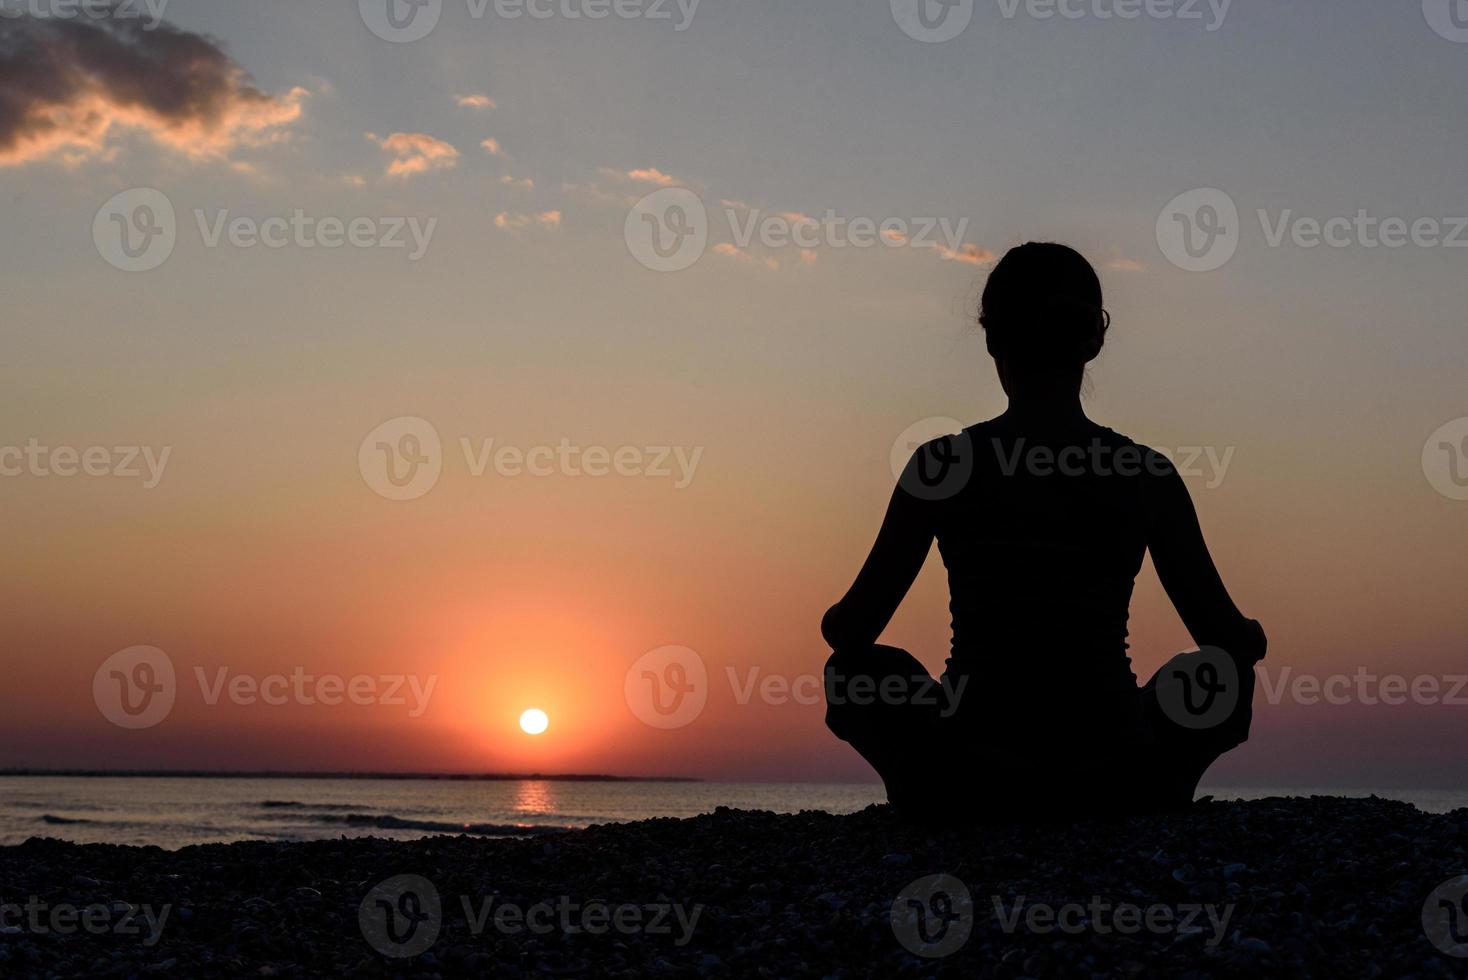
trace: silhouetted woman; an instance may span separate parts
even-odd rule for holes
[[[1097,276],[1083,256],[1063,245],[1030,243],[1013,249],[995,266],[983,293],[979,320],[1010,406],[1004,414],[918,448],[900,479],[872,551],[849,591],[824,617],[822,632],[834,651],[826,667],[827,725],[874,766],[898,809],[959,817],[1145,810],[1187,805],[1208,765],[1248,736],[1255,664],[1265,655],[1265,633],[1234,606],[1210,557],[1186,487],[1167,458],[1087,419],[1079,400],[1085,365],[1099,354],[1110,323]],[[909,653],[876,642],[917,575],[935,538],[948,573],[953,646],[944,676],[936,682]],[[1127,653],[1128,608],[1135,577],[1148,550],[1160,579],[1200,651],[1177,657],[1140,689]]]

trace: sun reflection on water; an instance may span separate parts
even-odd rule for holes
[[[515,814],[530,816],[554,813],[556,808],[554,784],[544,780],[527,780],[516,783],[516,791],[513,805]]]

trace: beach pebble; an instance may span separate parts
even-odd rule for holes
[[[107,942],[86,935],[30,937],[13,916],[0,923],[0,976],[9,977],[437,976],[653,978],[695,976],[854,980],[867,977],[1003,980],[1035,978],[1317,976],[1451,978],[1459,963],[1435,951],[1420,927],[1423,904],[1434,887],[1466,872],[1464,814],[1430,815],[1397,802],[1313,798],[1211,804],[1178,814],[1053,826],[986,826],[947,831],[911,827],[882,806],[846,816],[720,810],[716,815],[604,826],[545,841],[443,836],[403,842],[374,838],[200,846],[178,850],[71,844],[37,839],[0,850],[1,897],[37,895],[59,903],[73,890],[87,902],[98,898],[74,871],[81,866],[125,909],[170,906],[160,945]],[[1229,939],[1212,946],[1213,922],[1197,920],[1198,931],[1101,932],[1101,918],[1084,912],[1079,933],[1001,928],[989,897],[1028,907],[1100,900],[1144,907],[1233,902]],[[664,931],[504,933],[491,922],[475,933],[459,901],[527,906],[565,896],[575,902],[679,905],[684,915],[663,917]],[[408,959],[384,957],[365,937],[358,908],[371,888],[400,873],[419,875],[434,885],[442,906],[433,947]],[[941,872],[968,886],[975,914],[960,946],[929,960],[910,953],[893,929],[891,910],[904,889]],[[949,910],[930,905],[928,930]]]

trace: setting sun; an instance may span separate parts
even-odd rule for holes
[[[522,713],[519,720],[519,725],[524,732],[531,735],[539,735],[547,730],[549,722],[547,714],[538,708],[529,708]]]

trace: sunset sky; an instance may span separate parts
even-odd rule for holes
[[[1438,428],[1468,415],[1468,231],[1458,247],[1270,244],[1275,221],[1468,217],[1462,101],[1468,56],[1416,3],[1234,4],[1221,24],[1186,19],[1038,18],[979,0],[962,35],[930,44],[905,34],[886,0],[839,4],[712,0],[659,17],[567,18],[560,0],[543,19],[447,0],[427,37],[394,43],[368,29],[370,2],[174,0],[157,29],[21,17],[0,18],[0,197],[4,204],[0,449],[35,447],[136,447],[140,476],[65,476],[21,463],[0,478],[3,659],[0,767],[633,772],[737,780],[865,781],[866,765],[824,730],[821,706],[741,696],[750,680],[776,675],[807,694],[827,655],[817,625],[864,558],[892,487],[892,444],[921,419],[987,419],[1005,404],[972,314],[987,268],[1007,247],[1031,239],[1072,243],[1099,267],[1115,326],[1087,385],[1091,417],[1158,448],[1210,447],[1187,480],[1231,594],[1270,634],[1266,674],[1435,676],[1445,697],[1467,666],[1468,503],[1435,489],[1423,449]],[[1468,745],[1468,687],[1454,704],[1257,704],[1254,739],[1211,771],[1207,786],[1454,786]],[[211,703],[197,680],[291,674],[406,676],[433,689],[423,712],[406,705]],[[94,674],[113,653],[138,644],[162,649],[178,674],[175,707],[158,725],[130,731],[108,722],[93,697]],[[707,669],[706,707],[686,725],[664,730],[640,722],[623,692],[629,667],[665,645],[694,650]],[[636,257],[629,211],[646,194],[679,186],[708,206],[708,250],[687,269],[655,272]],[[1159,242],[1159,216],[1178,194],[1219,188],[1240,212],[1238,252],[1219,269],[1185,272]],[[740,221],[834,213],[848,220],[942,222],[960,238],[851,247],[736,241]],[[105,254],[109,199],[135,188],[156,189],[175,211],[173,252],[151,271],[123,271]],[[473,471],[487,439],[494,449],[632,447],[647,475]],[[381,425],[396,447],[419,418],[441,439],[436,482],[415,499],[392,500],[368,471]],[[219,228],[295,216],[400,231],[406,247],[266,247]],[[943,569],[935,553],[886,637],[940,671],[948,632]],[[1143,680],[1189,640],[1147,566],[1132,605],[1132,655]],[[516,722],[528,706],[547,711],[549,731],[529,737]]]

